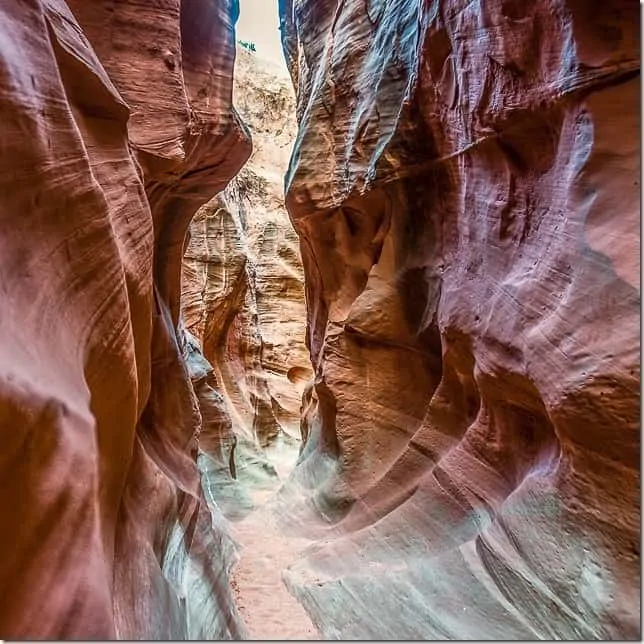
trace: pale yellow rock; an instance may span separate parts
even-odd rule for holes
[[[293,89],[285,68],[238,47],[233,100],[252,137],[253,153],[248,163],[226,189],[199,211],[192,222],[184,256],[182,308],[186,326],[202,345],[204,354],[212,365],[217,389],[221,394],[235,434],[247,442],[265,446],[283,432],[299,439],[299,421],[302,392],[312,372],[305,342],[306,317],[302,268],[298,238],[291,225],[284,206],[283,177],[287,168],[296,131]]]

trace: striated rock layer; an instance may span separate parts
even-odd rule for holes
[[[303,429],[307,441],[294,477],[309,497],[308,509],[326,517],[326,527],[309,532],[326,543],[314,547],[286,573],[287,583],[327,638],[636,639],[640,635],[639,472],[639,18],[637,4],[626,0],[587,3],[570,0],[417,2],[281,0],[282,39],[297,89],[299,130],[287,178],[287,207],[301,240],[308,307],[308,339],[316,380],[305,393]]]
[[[182,311],[187,328],[201,346],[205,357],[212,365],[212,387],[219,412],[203,456],[213,494],[227,515],[241,513],[250,502],[239,497],[240,488],[226,501],[227,480],[240,476],[261,477],[262,470],[270,476],[271,470],[262,449],[281,441],[296,444],[294,440],[299,434],[301,397],[307,380],[313,375],[305,342],[306,317],[302,266],[297,238],[284,207],[283,175],[286,171],[296,131],[294,92],[286,70],[239,47],[236,58],[233,100],[253,139],[253,152],[247,164],[222,192],[201,208],[192,221],[184,254]]]
[[[250,154],[250,141],[231,105],[236,0],[163,0],[145,6],[133,0],[29,0],[25,2],[0,1],[0,114],[0,292],[0,427],[3,438],[1,503],[0,638],[160,639],[240,637],[241,629],[228,589],[227,573],[236,555],[219,516],[208,513],[196,464],[202,404],[207,417],[207,395],[196,396],[190,378],[204,391],[199,360],[179,325],[181,259],[186,228],[196,210],[224,187]]]

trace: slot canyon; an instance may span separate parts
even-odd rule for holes
[[[0,428],[4,445],[0,459],[0,638],[11,640],[360,639],[393,640],[640,640],[640,6],[632,0],[268,0],[281,50],[279,62],[240,37],[235,26],[250,3],[228,0],[0,0]]]

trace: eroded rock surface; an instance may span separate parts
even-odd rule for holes
[[[146,5],[130,0],[32,0],[26,2],[0,1],[0,130],[0,290],[0,428],[3,436],[0,591],[0,637],[15,639],[166,639],[239,637],[243,632],[231,599],[227,574],[236,557],[221,517],[208,512],[196,463],[201,416],[199,405],[208,390],[195,393],[189,378],[201,383],[185,333],[179,329],[180,275],[185,229],[196,210],[224,187],[250,154],[250,141],[232,107],[235,0],[164,0]]]
[[[295,477],[310,503],[302,505],[293,529],[322,514],[328,525],[308,532],[323,541],[288,571],[287,582],[327,638],[452,638],[463,639],[638,638],[640,633],[639,474],[639,16],[636,2],[612,0],[598,4],[564,0],[460,2],[282,0],[283,40],[297,88],[299,130],[287,179],[287,206],[301,240],[307,290],[308,338],[316,380],[305,396],[305,446]],[[284,507],[293,513],[295,494]]]
[[[313,376],[305,340],[306,318],[302,267],[297,237],[284,207],[283,181],[296,131],[294,92],[286,71],[275,64],[238,47],[235,74],[234,101],[253,139],[253,153],[247,164],[224,191],[201,208],[193,220],[184,257],[183,282],[183,314],[188,330],[197,339],[213,369],[213,389],[219,396],[218,405],[220,422],[214,434],[220,437],[202,457],[210,473],[212,492],[228,516],[238,515],[253,506],[252,499],[235,485],[227,495],[231,476],[260,476],[263,468],[268,476],[275,475],[262,450],[277,440],[299,440],[301,399],[305,384]]]

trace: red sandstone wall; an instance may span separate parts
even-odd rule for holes
[[[299,133],[287,179],[287,205],[301,240],[307,287],[309,343],[317,379],[305,398],[304,432],[308,440],[296,475],[316,509],[331,521],[321,544],[289,572],[289,585],[327,637],[426,638],[637,638],[639,634],[639,109],[639,19],[637,3],[621,0],[593,3],[560,0],[471,2],[387,2],[294,0],[281,2],[283,39],[298,90]]]
[[[133,0],[29,0],[24,2],[0,1],[0,107],[2,135],[0,139],[0,428],[3,438],[1,504],[0,638],[164,638],[237,636],[241,629],[229,596],[226,571],[235,554],[222,529],[206,510],[195,460],[201,416],[185,362],[185,338],[178,331],[181,259],[186,228],[197,208],[225,186],[250,154],[250,144],[231,106],[235,3],[231,0],[164,0],[145,7]]]

